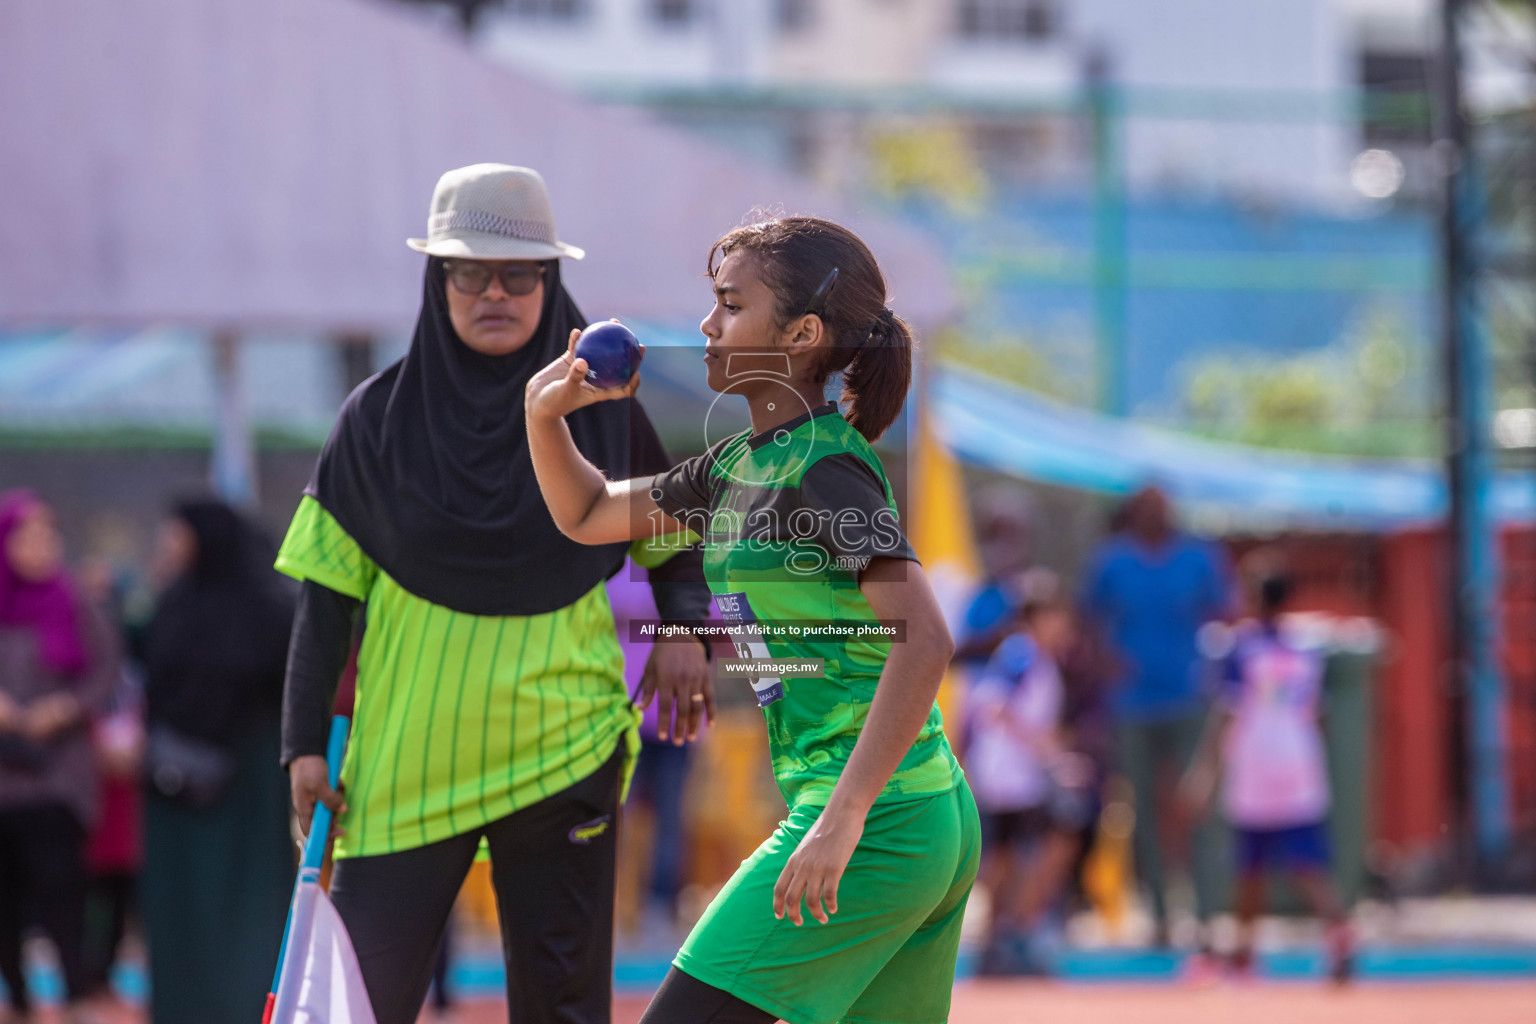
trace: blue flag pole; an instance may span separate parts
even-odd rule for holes
[[[318,800],[314,807],[311,825],[305,844],[295,885],[295,896],[301,885],[307,881],[318,882],[331,826],[332,811]],[[327,748],[328,782],[334,790],[338,784],[340,769],[349,732],[350,718],[338,715],[332,719]],[[292,900],[290,910],[278,956],[273,980],[267,997],[263,1015],[263,1024],[269,1024],[290,938],[292,923]]]

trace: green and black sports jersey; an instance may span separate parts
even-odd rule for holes
[[[367,624],[358,658],[357,690],[350,741],[342,771],[348,804],[334,856],[366,856],[410,849],[469,831],[568,787],[599,769],[623,738],[631,755],[638,750],[638,718],[623,681],[623,658],[603,580],[570,605],[545,614],[525,616],[479,616],[457,612],[410,594],[379,568],[315,499],[305,496],[276,559],[278,570],[367,602]]]
[[[876,624],[878,620],[858,587],[858,575],[873,556],[916,560],[899,526],[894,497],[877,454],[830,403],[761,434],[743,431],[653,479],[652,495],[662,510],[705,538],[705,577],[726,622]],[[737,641],[738,654],[755,657],[824,659],[823,678],[762,679],[752,683],[767,722],[775,777],[788,804],[825,804],[859,736],[891,644],[871,639],[794,639],[776,635],[756,641]],[[885,803],[949,792],[963,776],[945,737],[937,705],[878,799]]]

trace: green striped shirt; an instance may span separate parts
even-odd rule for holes
[[[479,616],[457,612],[410,594],[381,570],[316,500],[305,495],[281,547],[276,565],[282,572],[366,602],[366,628],[358,658],[357,689],[350,740],[341,775],[349,807],[339,824],[347,831],[335,844],[335,857],[367,856],[411,849],[470,831],[566,788],[600,768],[622,737],[631,756],[638,748],[638,715],[624,687],[622,655],[603,581],[567,607],[533,616]]]

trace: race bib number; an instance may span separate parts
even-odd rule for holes
[[[766,659],[772,657],[745,592],[715,594],[715,601],[724,621],[733,628],[732,641],[738,656],[743,658]],[[775,676],[748,677],[760,707],[765,707],[783,698],[784,693],[782,678]]]

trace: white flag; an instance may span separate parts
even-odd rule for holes
[[[298,887],[294,899],[290,937],[276,996],[271,1024],[376,1024],[352,944],[341,919],[317,881],[304,880]]]

